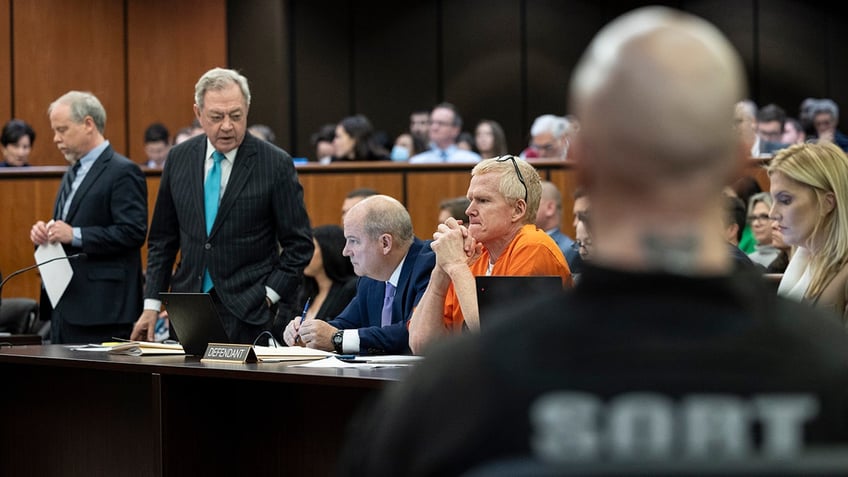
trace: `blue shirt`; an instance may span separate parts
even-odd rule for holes
[[[64,221],[67,216],[68,210],[74,196],[79,186],[83,181],[96,160],[111,143],[105,139],[102,143],[91,150],[79,159],[80,167],[74,181],[71,186],[71,190],[65,202],[64,207],[60,214]],[[81,227],[72,227],[73,236],[71,245],[77,247],[82,247]]]
[[[416,163],[420,164],[427,163],[478,163],[482,158],[476,153],[459,148],[454,144],[443,150],[438,148],[435,144],[431,144],[431,149],[427,151],[418,154],[409,159],[409,163]]]

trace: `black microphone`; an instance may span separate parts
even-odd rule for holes
[[[33,265],[17,270],[8,276],[0,282],[0,293],[2,293],[2,289],[6,282],[12,278],[20,274],[38,267],[58,260],[84,259],[88,257],[86,253],[78,253],[69,256],[55,257]]]

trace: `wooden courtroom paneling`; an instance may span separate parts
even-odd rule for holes
[[[380,172],[362,171],[355,173],[348,171],[335,172],[328,166],[309,166],[309,170],[299,170],[298,175],[304,191],[304,201],[313,227],[328,224],[341,224],[341,208],[345,197],[351,190],[359,188],[372,188],[383,194],[391,196],[403,201],[404,187],[404,177],[401,171]]]
[[[438,50],[433,46],[437,44],[437,9],[434,2],[423,0],[393,2],[387,7],[379,1],[372,0],[368,2],[357,1],[353,14],[354,33],[353,58],[353,110],[366,115],[377,130],[385,130],[393,141],[400,133],[408,131],[410,113],[415,110],[431,108],[438,100],[436,86],[439,82]]]
[[[548,173],[548,180],[557,186],[561,194],[562,204],[562,219],[560,227],[562,232],[572,238],[576,237],[573,222],[574,217],[573,212],[573,207],[574,203],[573,194],[577,187],[577,174],[573,168],[566,169],[550,170]]]
[[[27,168],[33,170],[13,171],[3,171],[0,175],[0,204],[4,205],[4,211],[0,216],[0,243],[4,244],[3,251],[0,255],[0,269],[5,277],[14,271],[34,264],[34,247],[28,236],[31,226],[38,220],[48,221],[51,217],[56,196],[62,176],[66,167],[49,167]],[[38,299],[39,281],[37,271],[32,271],[11,280],[2,290],[5,297],[23,296]],[[148,200],[148,224],[152,216],[160,181],[160,171],[153,171],[147,174]],[[147,246],[142,248],[142,259],[146,264]]]
[[[194,86],[201,75],[208,69],[227,66],[226,0],[127,0],[127,85],[129,157],[138,163],[147,162],[143,150],[143,134],[147,126],[155,122],[162,122],[173,136],[180,129],[190,125],[194,118],[193,109]]]
[[[371,163],[352,165],[306,165],[298,168],[298,176],[304,190],[304,200],[313,226],[341,223],[341,205],[346,195],[355,188],[369,187],[404,202],[411,215],[416,235],[423,239],[430,239],[437,225],[438,205],[443,199],[465,195],[471,178],[469,165],[412,165],[392,163]],[[60,166],[19,171],[0,170],[0,204],[8,205],[0,216],[0,243],[4,244],[0,258],[0,271],[7,275],[13,271],[33,264],[33,248],[29,238],[29,229],[36,220],[49,220],[61,176],[65,169]],[[534,163],[542,178],[551,181],[559,187],[563,197],[563,215],[562,230],[573,237],[572,216],[572,195],[577,184],[575,171],[570,164],[557,161],[539,161]],[[11,280],[2,296],[21,296],[37,298],[39,281],[34,271]],[[149,218],[152,216],[159,187],[161,171],[147,171]],[[744,172],[755,177],[763,190],[768,191],[768,178],[762,166],[763,160],[751,160]],[[146,259],[146,246],[141,255]]]
[[[533,120],[541,114],[555,114],[562,115],[567,112],[567,87],[574,67],[594,34],[605,19],[596,2],[575,1],[563,2],[559,0],[537,0],[526,3],[526,23],[527,49],[526,53],[527,75],[527,105],[528,115],[524,135],[520,136],[522,142],[510,148],[516,151],[525,146],[524,140],[529,137],[529,130]]]
[[[294,130],[286,148],[285,142],[279,143],[294,156],[307,157],[316,161],[315,151],[310,142],[310,135],[316,132],[325,123],[335,124],[344,117],[351,114],[351,56],[350,7],[353,2],[340,2],[329,0],[311,0],[307,2],[292,2],[293,28],[294,56],[291,87],[293,91],[292,119]]]
[[[759,15],[758,74],[756,87],[759,93],[759,107],[774,102],[781,102],[781,98],[794,98],[791,102],[784,101],[780,106],[785,109],[789,116],[798,117],[800,101],[807,97],[819,97],[826,96],[828,75],[822,74],[821,65],[827,64],[830,49],[822,46],[841,43],[828,43],[826,24],[830,15],[824,11],[811,8],[807,5],[789,0],[772,0],[759,3]],[[843,92],[843,99],[848,98],[848,92]]]
[[[470,167],[466,170],[436,171],[431,172],[423,171],[412,174],[407,182],[407,207],[413,220],[413,224],[416,235],[423,240],[432,239],[432,235],[436,230],[438,224],[437,220],[439,213],[439,203],[443,200],[466,195],[471,178]]]
[[[278,94],[292,96],[292,118],[283,126],[296,132],[279,143],[294,155],[313,156],[308,137],[322,124],[356,113],[365,113],[376,127],[395,135],[411,109],[445,99],[457,103],[469,131],[480,118],[492,118],[504,126],[511,151],[518,152],[526,145],[531,120],[543,113],[567,114],[566,93],[573,68],[592,36],[609,21],[631,9],[646,5],[645,1],[535,0],[497,0],[486,2],[467,0],[419,0],[389,3],[376,0],[347,1],[309,0],[229,0],[230,8],[277,9],[280,1],[288,14],[282,41],[293,48],[288,76],[294,79],[290,89],[281,80]],[[848,103],[848,63],[839,47],[848,40],[844,8],[832,8],[826,2],[805,0],[742,1],[686,0],[656,2],[696,14],[715,24],[726,35],[744,60],[751,98],[761,104],[775,102],[794,115],[803,97],[833,97],[839,104]],[[239,31],[229,32],[239,43],[240,57],[264,49],[265,35],[253,35],[251,22],[239,22]],[[281,76],[275,65],[272,72],[260,72],[264,84]]]
[[[0,256],[0,270],[5,278],[14,271],[34,264],[34,247],[29,238],[30,227],[38,220],[48,221],[52,216],[54,202],[64,168],[56,168],[55,172],[48,176],[35,177],[22,175],[4,175],[0,187],[0,203],[4,209],[0,217],[0,241],[3,245],[3,250]],[[39,282],[36,271],[32,271],[7,282],[2,291],[3,297],[14,297],[18,296],[38,298]]]
[[[229,66],[239,71],[248,78],[252,97],[248,121],[248,125],[263,124],[270,127],[277,137],[274,143],[289,151],[291,106],[290,99],[289,54],[288,19],[284,0],[267,0],[263,2],[228,1],[227,10],[227,31],[237,33],[228,35],[227,54]],[[239,32],[250,31],[249,35],[239,34]]]
[[[510,152],[519,153],[524,147],[524,135],[529,126],[523,119],[521,41],[521,13],[519,0],[490,0],[483,4],[473,0],[442,2],[443,41],[444,99],[456,105],[465,121],[463,130],[472,132],[480,119],[493,119],[501,125],[506,133]],[[560,115],[564,113],[563,108],[556,108]]]
[[[12,106],[11,63],[11,47],[9,31],[11,31],[10,0],[0,0],[0,33],[0,65],[0,124],[5,124],[5,122],[13,116]]]
[[[51,102],[69,90],[90,91],[99,98],[107,112],[106,135],[117,152],[126,154],[126,88],[124,34],[124,2],[109,0],[12,0],[13,23],[14,99],[15,115],[31,123],[39,137],[35,145],[30,161],[33,165],[63,165],[65,160],[50,141],[52,135],[46,111]]]

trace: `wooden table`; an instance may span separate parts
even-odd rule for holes
[[[332,475],[347,424],[362,402],[376,394],[382,387],[407,375],[409,368],[351,369],[325,369],[295,368],[283,363],[239,364],[201,363],[198,358],[182,356],[138,357],[110,355],[102,352],[73,351],[62,345],[12,347],[0,349],[0,409],[4,412],[0,429],[0,475],[109,475],[132,476],[241,475]]]
[[[41,336],[37,334],[11,334],[9,335],[0,335],[0,348],[6,345],[10,346],[33,345],[38,345],[42,344],[43,340]]]

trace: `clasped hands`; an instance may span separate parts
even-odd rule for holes
[[[468,228],[454,218],[448,218],[444,223],[439,225],[433,236],[434,239],[430,246],[436,255],[436,266],[449,274],[449,269],[458,265],[469,266],[482,252],[482,244],[478,243],[469,233]]]
[[[338,329],[319,319],[308,319],[301,321],[301,317],[297,316],[289,322],[284,331],[283,336],[284,342],[289,346],[300,346],[327,351],[333,351],[332,336]]]
[[[49,222],[39,221],[32,226],[30,236],[32,242],[36,245],[43,245],[47,243],[61,243],[70,244],[73,238],[73,231],[71,226],[62,220],[50,220]]]

